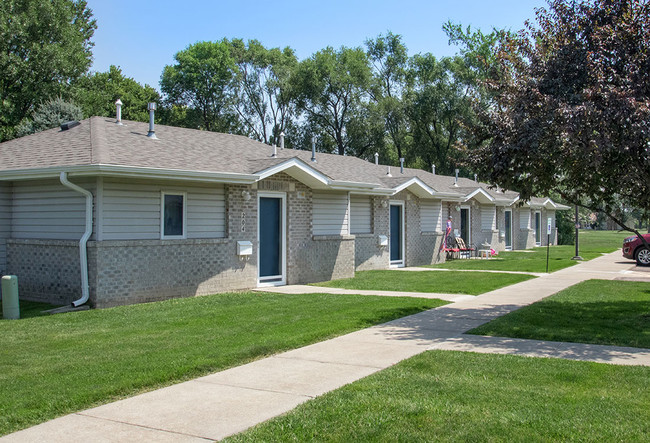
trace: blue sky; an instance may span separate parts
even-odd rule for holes
[[[534,18],[534,8],[547,5],[543,0],[504,1],[500,0],[459,0],[454,2],[414,0],[373,1],[331,0],[314,2],[307,0],[245,1],[161,0],[157,1],[125,0],[87,0],[99,25],[93,40],[95,44],[92,71],[106,71],[111,64],[120,66],[124,74],[142,83],[146,83],[159,89],[158,82],[164,66],[172,63],[175,53],[198,41],[228,38],[257,39],[267,47],[292,47],[300,60],[327,46],[362,46],[365,40],[390,31],[402,35],[410,54],[430,52],[437,56],[452,55],[457,49],[450,46],[441,26],[448,20],[488,31],[494,27],[518,30],[523,27],[525,20]]]

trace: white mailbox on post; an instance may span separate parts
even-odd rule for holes
[[[248,241],[237,241],[237,255],[240,256],[248,256],[252,255],[253,251],[253,247],[252,242]]]

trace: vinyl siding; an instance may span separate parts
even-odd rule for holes
[[[12,238],[21,239],[44,239],[79,240],[85,231],[85,196],[65,187],[58,182],[15,182],[13,188],[12,220],[11,224]],[[86,180],[76,180],[72,177],[70,181],[94,192],[95,185]]]
[[[344,235],[349,233],[348,223],[349,217],[348,193],[319,192],[315,191],[313,194],[313,235]]]
[[[481,206],[481,230],[494,230],[496,227],[496,206],[489,206]]]
[[[12,215],[11,198],[11,185],[4,183],[0,183],[0,271],[6,271],[6,239],[10,237],[11,233],[11,219]]]
[[[520,228],[523,229],[527,229],[531,227],[531,211],[525,208],[521,208],[519,216],[520,224]]]
[[[102,240],[135,240],[160,239],[161,207],[161,191],[169,193],[180,192],[186,193],[186,228],[187,238],[217,238],[225,236],[225,204],[224,189],[221,184],[210,187],[186,186],[165,183],[125,182],[105,180],[103,185],[102,206]]]
[[[372,219],[371,200],[369,196],[350,196],[350,230],[352,234],[357,234],[372,233],[372,224],[371,217]]]
[[[436,232],[442,230],[441,223],[441,212],[442,206],[440,201],[424,200],[420,200],[421,204],[421,209],[420,213],[421,219],[421,232]]]

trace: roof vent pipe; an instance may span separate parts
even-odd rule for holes
[[[122,125],[121,118],[121,108],[123,104],[119,98],[118,98],[116,102],[115,101],[116,109],[116,124],[118,125]]]
[[[316,136],[313,136],[312,139],[312,155],[311,160],[312,162],[316,162],[316,156],[315,158],[316,148]]]
[[[475,182],[478,182],[478,176],[475,172],[474,177]]]
[[[458,185],[458,179],[459,169],[455,169],[455,179],[454,186],[457,187]]]
[[[404,172],[404,158],[400,158],[399,161],[400,159],[400,173],[403,174]]]
[[[277,156],[277,147],[275,144],[273,147],[273,152],[271,156],[272,158],[276,158]]]
[[[155,102],[149,102],[147,108],[149,112],[149,131],[147,135],[147,137],[154,139],[158,139],[157,138],[155,134],[154,123],[154,111],[155,111],[157,107]]]
[[[432,174],[435,175],[436,175],[436,168],[435,164],[432,164]]]
[[[375,161],[375,165],[379,165],[379,154],[377,153],[374,154]]]
[[[390,171],[390,166],[387,166],[387,175],[388,177],[392,177],[391,170]]]
[[[280,134],[280,149],[283,150],[284,148],[284,142],[285,134],[286,133],[282,132]]]

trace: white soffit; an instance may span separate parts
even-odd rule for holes
[[[430,198],[435,195],[436,191],[417,178],[413,178],[400,185],[393,188],[393,193],[396,194],[406,189],[415,195],[421,198]]]
[[[261,171],[257,173],[258,180],[262,180],[276,174],[283,172],[287,174],[311,188],[316,189],[327,189],[330,181],[328,177],[316,170],[310,167],[298,159],[293,158]]]
[[[481,188],[476,189],[476,190],[465,196],[464,201],[468,201],[473,198],[480,203],[485,204],[490,203],[494,203],[495,199],[491,196],[484,190]]]

